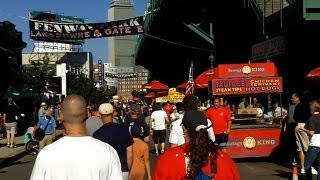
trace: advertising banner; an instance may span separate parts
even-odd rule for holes
[[[283,92],[282,77],[262,77],[258,78],[243,78],[221,79],[213,79],[212,82],[212,94],[215,95],[225,95],[246,94],[268,93],[270,93]]]
[[[218,73],[218,77],[221,78],[228,78],[247,77],[262,77],[273,76],[277,76],[277,70],[274,64],[275,63],[270,62],[268,63],[260,63],[240,64],[222,64],[218,65],[218,71],[215,73]]]
[[[47,22],[62,23],[66,23],[81,24],[85,23],[84,19],[76,17],[71,16],[67,16],[58,14],[54,14],[46,12],[38,11],[33,11],[29,13],[29,16],[30,20],[42,21]],[[78,44],[83,44],[84,42],[84,40],[70,40],[65,39],[57,41],[63,43]],[[56,42],[57,40],[53,41]]]
[[[81,23],[83,24],[75,23],[61,23],[49,22],[43,21],[29,20],[30,34],[30,39],[45,41],[56,41],[73,40],[77,40],[93,38],[98,38],[116,36],[120,36],[140,34],[144,32],[143,27],[143,16],[141,16],[117,21],[98,23]]]
[[[277,148],[279,145],[280,132],[280,128],[273,127],[275,128],[257,129],[246,129],[232,130],[229,136],[229,140],[227,146],[228,150],[228,154],[233,158],[259,157],[268,157],[276,152]]]

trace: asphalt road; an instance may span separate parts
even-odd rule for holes
[[[291,169],[282,165],[277,164],[272,162],[270,162],[266,159],[243,159],[241,160],[237,160],[236,162],[240,172],[241,179],[246,180],[291,180]],[[27,155],[13,164],[7,167],[0,170],[0,180],[28,180],[30,176],[34,162],[36,156],[31,156]],[[156,160],[156,156],[152,155],[151,156],[152,161],[151,166],[153,166]]]

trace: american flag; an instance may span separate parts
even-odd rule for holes
[[[189,94],[194,94],[194,86],[193,71],[193,62],[191,62],[191,64],[189,72],[189,77],[188,84],[187,84],[185,93],[186,95]]]

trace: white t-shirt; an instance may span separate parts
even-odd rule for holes
[[[170,118],[171,120],[172,121],[176,120],[181,117],[181,113],[180,115],[178,112],[174,112],[170,114]]]
[[[152,112],[151,116],[151,120],[153,120],[154,124],[154,125],[153,129],[156,130],[165,130],[166,128],[166,121],[165,119],[167,116],[166,112],[162,110],[159,110]]]
[[[30,180],[123,180],[122,175],[120,161],[116,151],[108,144],[89,136],[77,137],[72,137],[66,136],[43,148],[38,155],[31,175]]]
[[[175,144],[180,145],[185,143],[185,140],[182,126],[181,126],[183,115],[179,117],[179,119],[171,123],[171,128],[169,137],[169,141],[171,144]],[[208,126],[212,126],[207,130],[208,132],[209,137],[214,143],[215,141],[215,137],[214,132],[211,121],[207,119],[208,125]]]
[[[315,134],[311,137],[309,146],[320,147],[320,134]]]
[[[278,107],[275,109],[274,116],[277,117],[281,117],[281,116],[285,117],[287,114],[287,110],[283,109],[285,108]]]

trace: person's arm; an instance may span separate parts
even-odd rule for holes
[[[300,128],[305,132],[310,136],[313,136],[315,131],[309,130],[308,130],[303,127],[304,128]]]
[[[231,114],[229,111],[226,111],[227,115],[226,113],[227,125],[227,131],[224,133],[229,134],[230,134],[231,130],[232,123]]]
[[[151,118],[149,126],[149,130],[151,137],[153,134],[154,120],[153,116],[152,115]]]
[[[310,118],[309,119],[309,123],[307,128],[309,129],[304,128],[306,127],[301,127],[300,129],[305,132],[310,136],[313,136],[315,132],[316,126],[315,125],[315,121],[312,117]]]
[[[127,156],[127,162],[129,170],[130,172],[132,165],[133,160],[132,145],[131,145],[126,148]]]
[[[18,109],[20,109],[20,107],[14,102],[16,101],[13,101],[13,105]]]
[[[144,163],[146,168],[148,179],[149,180],[151,180],[151,175],[150,166],[149,153],[149,149],[147,144],[146,149],[144,152],[144,157],[143,155],[144,159]]]
[[[3,113],[3,122],[6,123],[7,117],[6,113]]]
[[[226,132],[224,133],[226,134],[230,134],[231,130],[232,122],[230,119],[227,123],[227,127],[228,127]]]
[[[53,123],[52,122],[53,128],[53,133],[52,135],[53,141],[56,137],[56,121],[53,117],[52,119]]]
[[[144,132],[143,131],[144,142],[148,143],[150,140],[149,136],[152,130],[150,129],[148,125],[145,121],[144,119],[142,122],[142,125]]]
[[[170,122],[168,117],[166,115],[165,120],[168,125]]]
[[[174,126],[175,123],[173,123],[172,125],[171,123],[171,128],[169,137],[169,141],[171,148],[174,147],[178,146],[178,141],[179,137],[177,132],[175,128],[175,124]]]
[[[40,129],[40,125],[41,119],[39,119],[37,124],[35,128],[34,129],[34,133],[39,127]]]

